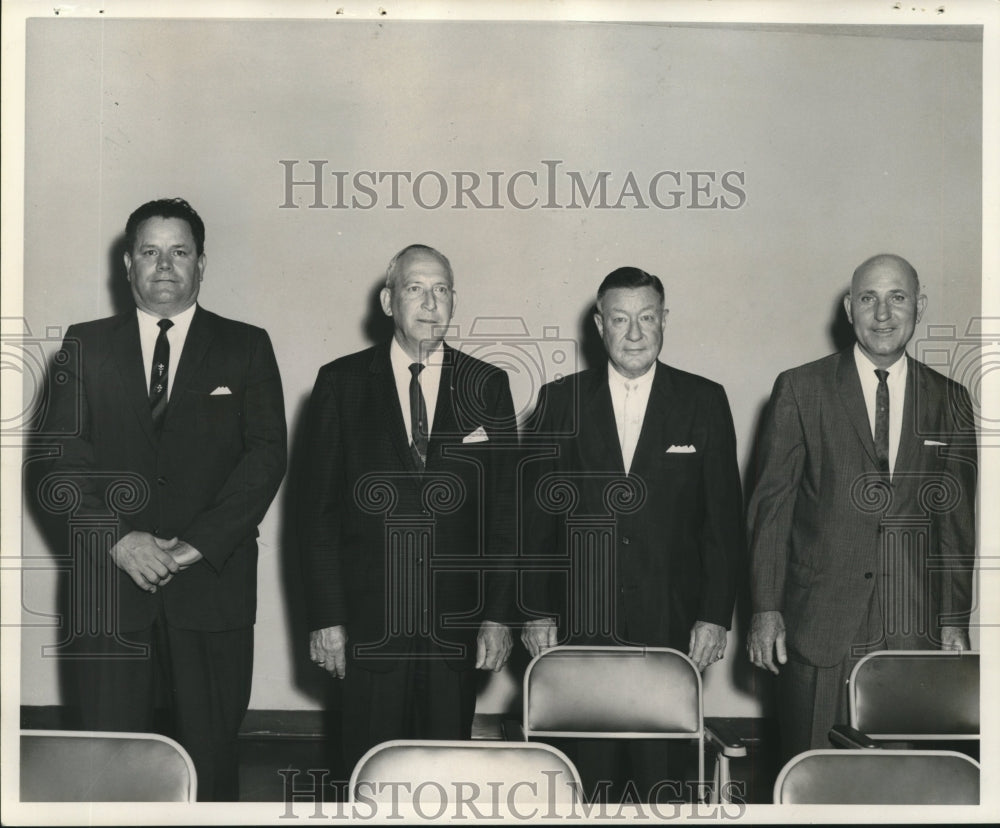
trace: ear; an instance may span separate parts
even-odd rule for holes
[[[924,294],[920,294],[917,299],[917,306],[916,321],[919,322],[926,308],[927,302],[927,298]]]
[[[667,319],[669,312],[669,308],[663,308],[661,318],[661,333],[665,331]]]
[[[850,292],[844,296],[843,303],[846,314],[849,322],[853,325],[853,321],[851,303],[851,297]]]
[[[385,315],[390,317],[392,316],[391,301],[391,290],[387,287],[383,287],[380,292],[380,304]]]
[[[593,315],[593,319],[598,331],[599,335],[603,337],[603,318],[599,312]]]
[[[126,269],[126,277],[129,282],[131,282],[131,266],[132,260],[130,252],[125,251],[123,255],[124,264]]]
[[[196,265],[198,274],[198,281],[201,282],[204,277],[204,273],[207,261],[206,256],[203,252],[199,257]]]

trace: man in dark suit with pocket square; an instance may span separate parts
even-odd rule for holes
[[[735,602],[736,573],[744,552],[742,499],[734,426],[723,386],[658,361],[667,316],[661,279],[635,267],[622,267],[608,274],[599,287],[594,320],[608,355],[607,363],[544,385],[525,436],[526,465],[524,610],[528,616],[521,639],[532,655],[558,643],[672,647],[688,655],[700,671],[723,657]],[[606,741],[575,740],[565,745],[574,755],[588,790],[601,779],[636,786],[627,794],[643,800],[668,780],[665,741],[633,741],[622,747]]]
[[[237,733],[249,702],[252,675],[258,528],[286,471],[286,435],[282,386],[270,339],[263,329],[217,316],[196,304],[206,265],[204,223],[184,199],[161,199],[143,204],[127,220],[124,260],[136,308],[117,316],[70,326],[65,346],[80,358],[66,361],[67,382],[56,384],[50,410],[50,430],[64,434],[50,480],[68,480],[81,496],[77,517],[88,515],[105,524],[115,503],[126,506],[109,536],[76,550],[73,593],[82,596],[79,608],[86,616],[74,645],[80,680],[77,697],[85,730],[148,731],[153,727],[154,704],[166,700],[174,712],[174,734],[195,761],[199,800],[238,800]]]
[[[751,662],[778,675],[779,715],[783,753],[788,758],[808,749],[829,747],[828,732],[835,723],[847,723],[847,681],[853,664],[868,651],[883,649],[967,649],[975,539],[976,439],[972,409],[967,389],[905,353],[927,303],[914,267],[898,255],[881,254],[864,261],[855,271],[843,305],[857,340],[855,347],[782,373],[777,378],[761,428],[755,484],[749,506],[753,614],[747,643]]]
[[[380,298],[383,312],[394,321],[394,336],[389,340],[321,367],[309,405],[307,429],[308,461],[299,526],[312,661],[342,681],[342,749],[347,774],[368,748],[393,738],[470,739],[476,699],[476,670],[500,670],[510,653],[514,591],[517,433],[512,399],[506,372],[450,347],[443,340],[455,306],[454,278],[449,260],[436,249],[417,244],[402,249],[390,262]]]

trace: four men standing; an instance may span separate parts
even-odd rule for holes
[[[635,267],[617,268],[600,285],[594,319],[609,361],[543,387],[521,451],[507,374],[444,343],[456,300],[449,259],[429,246],[411,244],[389,262],[380,305],[395,327],[392,339],[320,368],[307,417],[308,461],[298,524],[313,662],[342,681],[343,759],[348,770],[370,746],[392,738],[470,738],[479,669],[501,670],[509,655],[514,624],[532,656],[558,643],[664,646],[685,651],[700,670],[723,657],[744,547],[743,506],[732,415],[722,386],[659,362],[667,313],[661,280]],[[129,217],[125,261],[136,311],[69,328],[66,341],[79,343],[79,368],[52,398],[50,432],[73,434],[62,440],[55,470],[80,486],[82,510],[104,515],[118,475],[136,484],[139,506],[121,520],[108,548],[86,549],[87,567],[116,572],[111,593],[85,595],[85,611],[94,617],[79,695],[85,728],[100,730],[148,730],[161,669],[181,740],[195,760],[202,799],[237,799],[235,736],[248,706],[252,668],[257,529],[285,472],[285,420],[278,368],[265,331],[206,312],[196,304],[205,266],[203,223],[189,204],[177,199],[149,202]],[[870,648],[968,648],[976,475],[975,431],[966,389],[904,354],[926,304],[914,268],[897,256],[879,255],[857,268],[844,307],[858,337],[855,348],[779,375],[762,429],[749,520],[754,615],[747,645],[752,663],[780,674],[782,740],[788,754],[826,745],[826,731],[846,714],[845,681],[854,660]],[[632,777],[646,792],[663,776],[662,744],[630,744],[618,756],[604,742],[576,754],[585,779]],[[573,515],[545,501],[552,486],[572,489]],[[569,543],[572,531],[605,534],[613,543]],[[115,658],[137,644],[147,657]],[[936,501],[924,492],[935,485],[947,493]]]

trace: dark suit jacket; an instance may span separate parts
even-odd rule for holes
[[[966,626],[971,602],[971,566],[975,550],[974,521],[976,450],[971,409],[966,389],[909,356],[902,431],[890,487],[877,474],[872,433],[853,353],[850,349],[778,375],[762,427],[758,448],[757,480],[749,506],[753,611],[783,611],[788,646],[795,657],[815,666],[831,666],[842,661],[862,623],[877,583],[889,584],[889,605],[882,607],[883,615],[909,615],[912,630],[898,630],[909,643],[935,636],[942,624]]]
[[[50,409],[49,431],[72,435],[61,440],[61,455],[53,466],[56,474],[78,485],[83,499],[71,519],[112,515],[112,542],[135,529],[164,538],[179,537],[199,550],[204,557],[152,595],[139,589],[125,573],[115,568],[119,630],[134,630],[149,626],[162,600],[168,621],[179,628],[208,631],[233,629],[254,624],[256,607],[257,528],[283,479],[286,463],[286,438],[282,386],[270,341],[265,330],[223,318],[198,306],[191,323],[173,383],[161,434],[156,437],[151,416],[136,311],[69,327],[64,343],[66,382],[56,382]],[[106,548],[95,550],[98,564],[107,565]],[[224,385],[230,394],[211,394]],[[124,512],[116,520],[111,509]]]
[[[308,412],[308,463],[299,528],[309,627],[313,630],[340,625],[347,626],[349,658],[366,669],[385,671],[397,665],[414,638],[433,639],[451,665],[461,669],[474,663],[476,634],[482,620],[507,623],[512,615],[513,567],[516,563],[514,473],[516,464],[517,430],[507,376],[503,371],[444,345],[444,361],[424,473],[415,469],[386,343],[326,364],[319,370]],[[475,442],[464,441],[481,427],[488,440]]]
[[[525,487],[528,524],[523,546],[530,571],[525,574],[526,609],[530,615],[559,614],[560,636],[576,643],[607,642],[606,629],[576,629],[584,601],[606,602],[612,589],[619,595],[611,601],[626,615],[614,627],[620,634],[624,619],[631,643],[687,649],[690,630],[696,619],[730,627],[735,597],[735,576],[744,552],[742,499],[733,422],[724,389],[716,383],[658,362],[631,470],[625,475],[605,365],[549,384],[542,388],[525,448],[531,482]],[[580,539],[589,534],[599,546],[605,543],[614,560],[598,571],[580,559]],[[538,459],[547,444],[553,447],[557,456]],[[539,559],[549,558],[548,574],[540,573]]]

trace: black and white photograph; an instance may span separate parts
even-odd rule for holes
[[[50,3],[22,0],[3,4],[2,449],[2,793],[5,824],[283,824],[322,819],[335,823],[988,822],[1000,819],[997,695],[1000,448],[1000,4],[987,0],[921,6],[899,2],[416,2]]]

